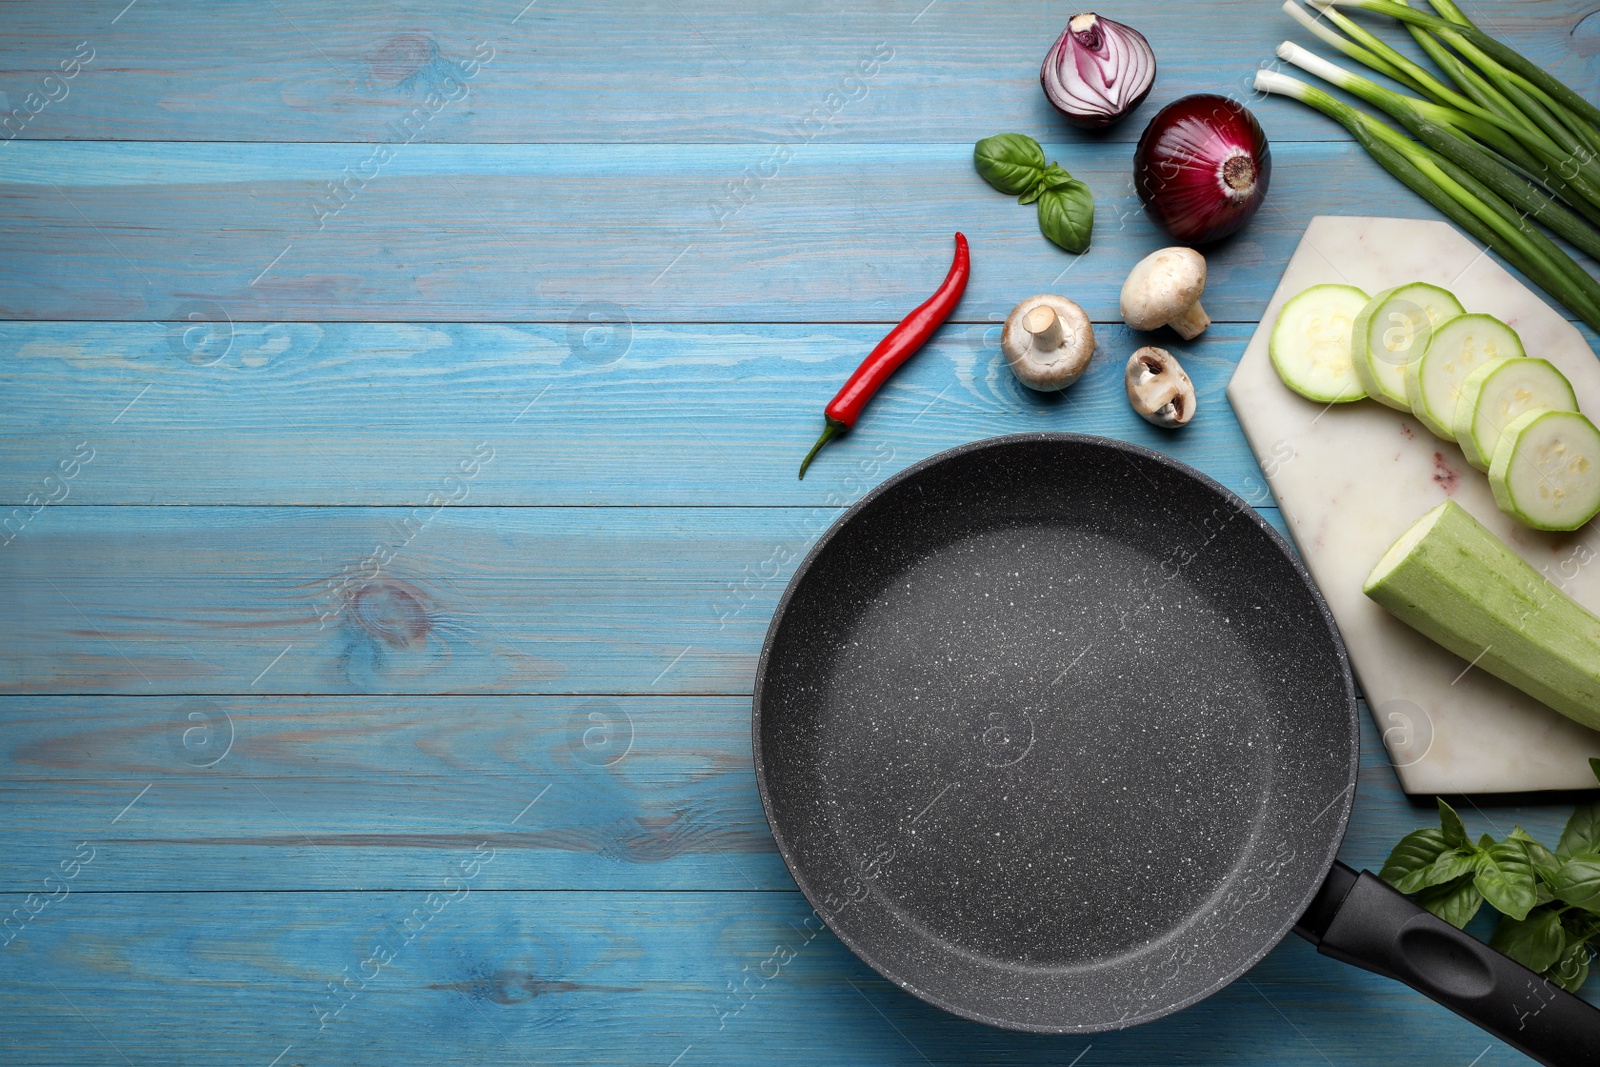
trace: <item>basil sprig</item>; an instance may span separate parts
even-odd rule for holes
[[[1093,197],[1088,187],[1055,163],[1047,163],[1042,147],[1032,138],[1022,134],[1006,133],[979,140],[974,149],[974,165],[981,177],[999,191],[1018,197],[1019,204],[1037,203],[1039,226],[1045,237],[1064,249],[1075,254],[1086,252],[1090,245],[1094,213]]]
[[[1518,827],[1500,842],[1487,835],[1472,843],[1458,814],[1440,798],[1440,825],[1408,833],[1394,848],[1379,875],[1400,892],[1414,895],[1419,904],[1460,929],[1472,919],[1485,901],[1502,914],[1489,944],[1566,990],[1576,991],[1587,979],[1592,945],[1600,948],[1600,801],[1577,807],[1553,852]],[[1600,780],[1600,760],[1589,761]]]
[[[976,143],[974,155],[975,167],[983,178],[998,190],[1009,195],[1026,194],[1039,183],[1046,168],[1046,159],[1041,146],[1032,138],[1022,134],[1006,133],[986,138]]]

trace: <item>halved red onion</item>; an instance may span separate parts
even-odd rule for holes
[[[1144,36],[1132,28],[1092,13],[1076,14],[1047,54],[1041,69],[1041,83],[1048,100],[1073,125],[1090,130],[1111,125],[1136,108],[1147,97],[1156,75],[1156,62],[1153,50]]]
[[[1232,234],[1249,221],[1266,196],[1271,172],[1271,156],[1267,137],[1252,113],[1235,100],[1212,94],[1195,94],[1172,102],[1155,115],[1143,133],[1134,154],[1134,186],[1145,208],[1173,237],[1187,245],[1203,244]]]

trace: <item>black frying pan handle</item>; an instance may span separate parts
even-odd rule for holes
[[[1337,861],[1296,930],[1326,955],[1407,984],[1548,1067],[1591,1067],[1600,1061],[1600,1010],[1431,914],[1369,872],[1359,872]]]

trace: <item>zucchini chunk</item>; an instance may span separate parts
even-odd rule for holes
[[[1587,727],[1600,729],[1600,619],[1553,585],[1452,499],[1425,514],[1381,558],[1364,584],[1364,592],[1393,615],[1472,664],[1500,678]]]

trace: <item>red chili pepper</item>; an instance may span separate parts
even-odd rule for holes
[[[950,316],[964,292],[970,272],[968,243],[963,234],[956,232],[954,258],[946,278],[934,294],[910,313],[874,348],[825,409],[825,429],[800,466],[799,477],[803,479],[806,469],[824,444],[847,431],[855,425],[868,401],[898,367],[923,346],[936,329]]]

